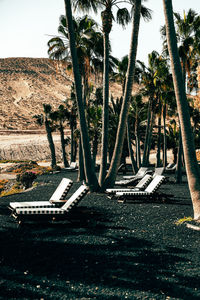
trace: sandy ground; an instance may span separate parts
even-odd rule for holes
[[[9,147],[15,145],[26,145],[45,144],[47,143],[47,139],[46,134],[24,134],[18,135],[20,134],[16,134],[2,135],[1,133],[0,138],[0,148],[4,148]],[[11,163],[0,163],[0,180],[5,179],[12,179],[17,175],[13,174],[7,173],[4,171],[7,167],[11,165]],[[151,153],[150,158],[151,163],[155,163],[156,161],[156,155],[155,151]],[[38,165],[39,164],[43,166],[49,166],[51,162],[47,161],[38,161]],[[54,143],[55,142],[60,142],[60,135],[58,134],[53,134]],[[171,151],[168,152],[168,157],[169,163],[173,161],[173,157]],[[127,163],[131,163],[129,159],[127,159]],[[97,163],[101,162],[98,159]]]
[[[47,139],[46,134],[24,134],[20,135],[16,134],[10,134],[8,135],[0,135],[0,147],[1,149],[11,147],[15,145],[30,145],[41,144],[45,144],[47,143]],[[9,173],[5,172],[5,168],[6,169],[13,164],[11,163],[0,163],[0,180],[5,179],[12,179],[16,177],[16,175],[14,174]],[[55,142],[59,142],[60,140],[60,135],[58,134],[53,134],[54,143]],[[49,166],[51,162],[42,161],[38,161],[38,165],[39,164],[43,166]]]
[[[46,134],[24,134],[20,135],[14,134],[11,134],[7,135],[0,135],[0,147],[8,146],[13,145],[24,144],[43,143],[45,142],[46,144],[47,139]],[[55,141],[61,140],[59,134],[53,134],[53,137]]]

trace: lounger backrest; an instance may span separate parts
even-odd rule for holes
[[[166,168],[166,170],[172,170],[176,169],[176,164],[172,163],[170,164],[168,164]]]
[[[152,176],[148,174],[146,174],[138,183],[135,187],[135,188],[144,189],[145,189],[152,179]]]
[[[145,174],[148,168],[146,167],[141,167],[136,174],[136,176],[140,175],[138,176],[142,175],[146,175]]]
[[[69,190],[73,183],[73,181],[67,178],[63,178],[60,183],[51,197],[49,201],[52,202],[54,202],[64,199]]]
[[[164,167],[158,167],[156,168],[155,169],[153,177],[154,176],[155,177],[157,175],[162,175],[164,172]]]
[[[165,177],[165,176],[160,175],[156,175],[151,182],[147,187],[145,190],[145,192],[150,193],[154,193],[160,186],[163,181],[164,181]]]
[[[61,208],[62,210],[69,211],[73,207],[78,204],[81,200],[87,193],[89,191],[89,187],[88,187],[85,185],[81,185],[78,189],[67,201]]]
[[[75,162],[71,162],[70,167],[71,168],[77,168],[77,163]]]
[[[174,163],[170,163],[165,167],[168,168],[172,168],[174,165]]]

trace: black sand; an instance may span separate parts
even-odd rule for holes
[[[175,195],[170,201],[147,202],[140,201],[130,204],[120,204],[113,200],[109,200],[104,194],[89,194],[82,200],[77,208],[76,218],[73,223],[66,221],[50,223],[44,222],[35,222],[19,226],[10,215],[10,211],[7,207],[9,203],[15,201],[48,200],[63,176],[76,180],[76,173],[71,172],[66,174],[46,175],[38,177],[39,186],[32,190],[21,194],[0,198],[0,299],[200,299],[200,248],[199,244],[200,232],[189,229],[184,225],[176,226],[175,221],[186,216],[193,216],[193,212],[186,179],[179,186],[172,183],[164,184],[160,189]],[[81,183],[74,183],[70,193],[78,187]]]

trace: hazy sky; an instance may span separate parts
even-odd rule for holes
[[[0,58],[13,57],[48,57],[47,52],[47,42],[51,37],[51,35],[56,35],[59,22],[59,16],[64,13],[64,0],[0,0],[0,39],[1,43],[0,50]],[[162,47],[162,43],[159,32],[161,25],[164,25],[164,20],[162,0],[149,0],[143,4],[153,11],[153,18],[149,23],[142,21],[141,23],[139,35],[139,41],[137,58],[146,63],[148,54],[154,50],[160,52]],[[121,58],[129,52],[129,45],[131,29],[131,25],[125,30],[121,29],[118,25],[114,24],[110,35],[112,46],[112,55]],[[200,15],[200,0],[173,0],[174,11],[179,12],[182,16],[185,9],[186,13],[190,7]],[[98,23],[100,23],[100,19],[97,17]]]

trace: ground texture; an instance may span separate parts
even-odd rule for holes
[[[175,222],[181,218],[193,215],[191,202],[186,179],[179,185],[173,183],[173,178],[159,189],[173,195],[169,201],[136,201],[130,204],[123,204],[109,199],[103,194],[88,194],[77,207],[73,222],[66,221],[49,223],[40,221],[20,225],[10,216],[9,203],[15,201],[48,200],[63,176],[76,180],[77,173],[61,173],[52,175],[44,175],[37,178],[38,187],[24,193],[0,198],[0,299],[119,299],[200,299],[200,280],[199,275],[200,267],[199,242],[200,232],[188,228],[184,225],[177,226]],[[80,183],[75,182],[69,194],[76,190]]]

